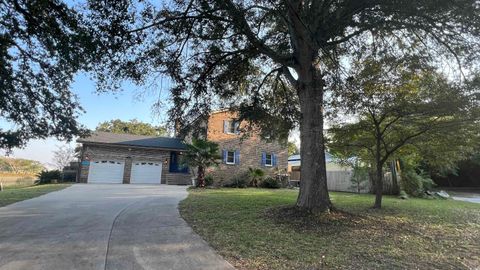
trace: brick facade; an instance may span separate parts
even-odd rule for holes
[[[268,142],[260,138],[259,134],[253,132],[247,135],[243,134],[230,134],[224,132],[224,120],[231,121],[236,117],[236,114],[226,111],[211,113],[208,121],[207,128],[207,139],[218,143],[222,155],[222,150],[239,151],[239,160],[238,164],[228,165],[223,162],[216,168],[211,168],[208,173],[213,175],[216,182],[224,182],[238,175],[245,173],[249,167],[256,168],[260,168],[268,174],[274,174],[280,172],[285,173],[288,165],[288,153],[287,146],[276,141]],[[273,154],[277,157],[277,162],[276,166],[267,167],[262,165],[262,152]],[[243,127],[246,123],[241,123],[239,127]]]
[[[120,160],[124,161],[125,166],[124,169],[123,183],[127,184],[130,183],[130,179],[132,163],[134,161],[147,161],[158,162],[162,164],[161,184],[191,184],[191,174],[187,173],[169,173],[170,155],[171,151],[163,149],[159,149],[111,145],[101,145],[84,143],[82,151],[82,161],[93,161],[101,159],[107,159]],[[87,182],[88,178],[89,165],[84,162],[80,166],[80,173],[78,182],[85,183]]]

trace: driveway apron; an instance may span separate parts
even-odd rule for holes
[[[213,251],[204,240],[197,236],[180,216],[178,210],[178,203],[187,196],[186,187],[182,186],[152,185],[77,184],[66,189],[0,208],[0,270],[21,269],[37,270],[86,269],[102,270],[109,269],[234,269],[231,265]]]

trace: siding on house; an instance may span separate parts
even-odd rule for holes
[[[171,150],[165,149],[156,149],[139,147],[112,145],[90,144],[86,142],[83,142],[82,156],[82,161],[93,161],[103,159],[120,160],[125,162],[125,166],[123,179],[123,183],[128,184],[130,181],[132,161],[136,160],[158,162],[162,164],[161,184],[191,184],[191,173],[171,173],[169,170]],[[77,182],[86,183],[88,179],[89,165],[82,164],[80,170],[81,171]]]
[[[239,160],[236,164],[226,164],[223,162],[216,168],[209,169],[208,173],[213,175],[216,181],[221,182],[225,182],[238,175],[245,173],[249,167],[256,168],[260,168],[264,170],[269,174],[274,174],[279,172],[286,173],[288,160],[287,146],[276,141],[268,142],[261,139],[258,133],[252,132],[250,134],[243,136],[240,133],[234,134],[224,132],[224,122],[233,120],[238,116],[234,113],[226,111],[216,112],[211,114],[208,120],[206,138],[211,141],[218,143],[220,150],[220,155],[223,156],[223,150],[237,151]],[[262,165],[262,153],[274,154],[276,158],[276,166],[269,167]],[[247,123],[240,123],[241,129]]]

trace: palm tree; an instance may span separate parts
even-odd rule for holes
[[[218,165],[220,162],[219,147],[216,143],[209,141],[201,139],[192,139],[192,143],[186,145],[187,149],[183,157],[185,163],[192,167],[197,167],[197,187],[205,187],[205,170],[209,167]]]
[[[262,169],[256,168],[251,168],[250,166],[249,171],[250,181],[250,185],[254,187],[258,187],[258,184],[261,180],[265,174],[265,173]]]

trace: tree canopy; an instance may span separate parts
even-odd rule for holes
[[[119,119],[107,121],[98,124],[95,131],[100,131],[116,133],[123,133],[136,135],[155,136],[167,136],[167,131],[164,126],[154,126],[148,123],[141,122],[135,119],[127,121],[123,121]]]
[[[65,4],[59,1],[31,1],[13,0],[15,1],[0,1],[0,118],[9,124],[6,128],[0,128],[0,148],[5,149],[24,146],[28,140],[46,138],[50,136],[68,140],[75,136],[84,134],[85,130],[77,121],[78,114],[83,111],[75,95],[71,92],[69,87],[75,73],[87,67],[90,62],[86,58],[92,57],[93,52],[87,48],[94,48],[87,45],[88,31],[80,24],[80,16]]]

